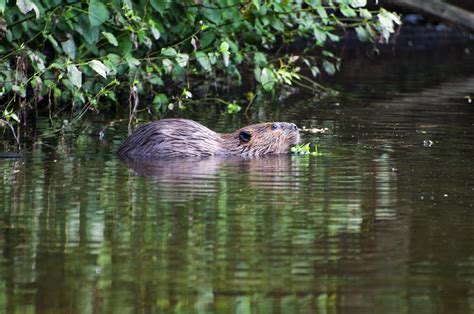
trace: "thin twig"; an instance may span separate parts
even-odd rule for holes
[[[8,121],[2,118],[0,118],[0,122],[3,124],[6,124],[10,128],[15,139],[19,149],[20,149],[20,143],[19,138],[18,138],[13,125]]]

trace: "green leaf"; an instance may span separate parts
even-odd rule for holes
[[[260,0],[252,0],[252,3],[257,10],[260,10]]]
[[[76,46],[74,41],[72,37],[71,36],[68,40],[61,42],[61,46],[63,50],[67,55],[69,58],[74,59],[76,58]]]
[[[163,65],[163,69],[164,67],[166,73],[168,74],[172,72],[174,65],[172,61],[166,58],[162,60]]]
[[[189,56],[190,55],[186,54],[178,53],[175,59],[178,64],[182,67],[184,68],[188,64]]]
[[[261,52],[255,52],[254,55],[254,61],[255,65],[256,65],[260,67],[265,67],[268,63],[267,59],[265,54]]]
[[[105,21],[107,21],[109,17],[109,13],[106,6],[101,2],[103,1],[95,0],[90,0],[89,3],[89,7],[88,11],[89,21],[91,26],[98,26],[102,25]]]
[[[75,65],[71,64],[67,66],[67,73],[68,77],[72,84],[78,88],[81,88],[82,86],[82,72],[78,70],[78,69]]]
[[[212,65],[216,64],[217,60],[217,54],[215,53],[208,53],[208,57],[211,64]]]
[[[262,72],[260,68],[258,66],[254,68],[254,76],[257,82],[261,83],[261,72]]]
[[[78,33],[82,35],[86,41],[87,44],[90,45],[97,43],[100,34],[98,26],[91,26],[88,18],[83,16],[80,16],[77,24],[75,24],[75,29],[76,29]]]
[[[140,65],[140,61],[137,59],[129,55],[127,55],[125,59],[127,63],[131,69],[135,69],[136,67]]]
[[[332,41],[337,42],[339,41],[339,36],[331,33],[329,32],[326,33],[326,34],[328,38]]]
[[[220,44],[220,48],[219,51],[222,52],[227,52],[229,49],[229,44],[225,41],[224,41]]]
[[[158,40],[161,36],[161,34],[157,28],[153,26],[153,27],[150,28],[151,31],[153,36],[156,39],[154,40]]]
[[[36,54],[32,51],[28,51],[28,55],[31,61],[32,66],[38,71],[43,71],[45,68],[44,59],[45,59],[44,55],[40,54],[41,53]]]
[[[20,95],[20,97],[25,98],[26,96],[26,89],[24,85],[22,84],[20,85],[14,85],[12,86],[12,90]]]
[[[354,8],[365,7],[367,4],[367,0],[349,0],[349,5],[350,5]]]
[[[10,115],[10,119],[11,118],[17,122],[18,123],[20,123],[20,119],[18,117],[15,113],[11,113]]]
[[[252,45],[256,45],[260,43],[262,40],[262,35],[256,32],[244,32],[241,36],[245,43]]]
[[[151,0],[150,3],[153,9],[154,9],[159,13],[162,15],[165,13],[166,5],[167,5],[166,1],[160,0]]]
[[[380,9],[379,20],[381,16],[387,19],[392,21],[397,24],[400,25],[402,24],[402,21],[401,21],[399,16],[395,14],[384,9]]]
[[[18,123],[20,123],[20,121],[18,117],[13,111],[9,111],[6,109],[5,109],[2,115],[8,120],[12,119],[16,121]],[[14,87],[17,85],[12,86]]]
[[[323,50],[322,53],[323,56],[327,57],[334,58],[334,55],[331,51]]]
[[[60,50],[59,45],[55,38],[50,34],[46,36],[48,37],[47,38],[52,45],[54,49],[55,49],[58,54],[61,54],[61,48]]]
[[[104,65],[101,61],[97,60],[93,60],[88,63],[88,64],[94,71],[104,78],[107,78],[108,71],[109,71],[106,65]]]
[[[111,33],[103,31],[102,33],[104,37],[108,40],[108,42],[114,46],[118,46],[118,42],[114,35]]]
[[[271,26],[276,30],[283,33],[285,29],[285,26],[283,22],[278,18],[274,16],[271,19]]]
[[[0,13],[3,14],[6,6],[6,0],[0,0]]]
[[[317,41],[318,45],[323,45],[327,38],[327,32],[318,27],[315,27],[313,31],[314,31],[314,35]]]
[[[344,16],[349,17],[353,17],[357,16],[356,11],[351,8],[348,6],[341,6],[340,9],[341,12]]]
[[[324,7],[321,6],[315,7],[318,14],[321,18],[324,24],[328,24],[326,23],[330,20],[328,20],[328,15]]]
[[[222,10],[212,9],[208,8],[204,8],[202,11],[203,14],[206,19],[214,24],[219,24],[221,20],[222,16]]]
[[[201,47],[204,48],[208,47],[213,42],[215,38],[215,34],[213,32],[209,31],[207,31],[202,37],[200,41]]]
[[[195,53],[195,56],[201,66],[206,72],[210,72],[212,69],[209,58],[208,57],[204,52],[199,51]]]
[[[361,41],[366,42],[370,39],[370,35],[363,26],[359,26],[355,28],[355,29],[357,36]]]
[[[122,36],[118,38],[119,44],[118,48],[122,55],[126,55],[131,53],[133,49],[133,42],[131,38],[131,36]]]
[[[333,63],[326,60],[324,60],[323,63],[323,67],[326,73],[329,73],[327,74],[331,75],[335,74],[336,70],[335,65]]]
[[[36,19],[38,19],[40,15],[38,7],[32,1],[28,0],[17,0],[16,4],[21,13],[26,14],[33,10],[35,13]],[[5,2],[3,6],[5,9]]]
[[[227,108],[227,112],[230,114],[233,114],[239,112],[241,110],[241,106],[240,106],[236,103],[235,102],[233,103],[228,104]]]
[[[272,70],[268,68],[264,68],[261,73],[260,79],[263,87],[266,91],[271,91],[273,88],[276,81],[275,77]]]
[[[161,94],[158,94],[154,97],[153,102],[154,105],[156,110],[159,111],[161,108],[162,110],[165,109],[166,111],[169,101],[167,95],[163,93],[159,93]]]
[[[372,17],[372,15],[370,11],[364,8],[360,8],[359,11],[359,15],[363,18],[367,19],[371,19]]]
[[[229,66],[230,58],[230,53],[227,51],[226,51],[222,53],[223,61],[225,67],[228,67]]]
[[[175,57],[177,54],[176,50],[173,48],[162,48],[161,52],[161,56],[162,55],[169,57]]]

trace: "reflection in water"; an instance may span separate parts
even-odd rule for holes
[[[333,108],[311,106],[312,110],[291,119],[301,125],[317,120],[331,128],[333,135],[314,135],[305,139],[319,144],[324,155],[318,158],[280,155],[256,159],[218,158],[123,162],[113,153],[122,138],[98,144],[93,137],[47,139],[43,145],[37,145],[21,159],[0,159],[0,279],[0,313],[77,313],[165,312],[335,312],[425,313],[435,312],[474,312],[474,254],[472,247],[474,228],[473,107],[450,96],[428,106],[428,101],[413,101],[419,94],[413,93],[380,102],[342,105],[335,114]],[[442,94],[461,85],[446,84],[439,87]],[[423,139],[433,139],[433,147],[422,146]]]
[[[380,256],[375,248],[365,246],[360,234],[374,227],[374,220],[384,220],[379,211],[393,210],[395,189],[384,161],[373,171],[377,175],[365,176],[352,161],[338,158],[316,159],[306,157],[274,156],[258,159],[226,159],[180,160],[128,163],[129,169],[117,158],[111,155],[108,161],[83,159],[82,153],[61,156],[54,162],[44,160],[37,151],[23,160],[1,163],[3,182],[1,186],[4,206],[2,279],[9,284],[1,291],[5,309],[26,310],[32,307],[40,312],[49,310],[81,312],[85,309],[102,312],[178,309],[193,311],[250,309],[257,305],[262,311],[277,310],[332,308],[343,305],[336,295],[344,283],[338,275],[340,266],[352,268],[355,273],[377,273],[377,265],[363,266],[353,260],[354,256]],[[386,224],[395,230],[399,222],[392,214]],[[377,195],[364,196],[368,187]]]

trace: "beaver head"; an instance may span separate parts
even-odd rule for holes
[[[251,156],[259,156],[267,154],[271,154],[288,153],[291,145],[299,144],[299,132],[297,127],[294,123],[278,122],[274,122],[272,123],[262,123],[248,126],[238,130],[230,134],[231,141],[227,141],[227,145],[232,146],[227,148],[242,155]]]

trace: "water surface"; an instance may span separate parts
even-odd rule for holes
[[[321,103],[303,95],[278,103],[262,106],[251,114],[252,121],[279,120],[295,122],[301,127],[328,127],[327,134],[303,134],[303,139],[319,146],[322,156],[273,156],[257,159],[215,158],[125,164],[114,153],[126,133],[126,126],[120,123],[108,129],[103,142],[89,132],[60,133],[45,137],[20,159],[0,159],[0,313],[152,313],[156,312],[289,313],[434,313],[474,313],[474,106],[464,96],[474,96],[474,59],[462,50],[450,57],[423,54],[406,59],[348,63],[332,84],[341,90],[341,95],[332,101]],[[208,118],[190,112],[186,114],[220,131],[229,131],[246,123],[230,117]],[[86,129],[100,130],[105,121],[84,122]]]

